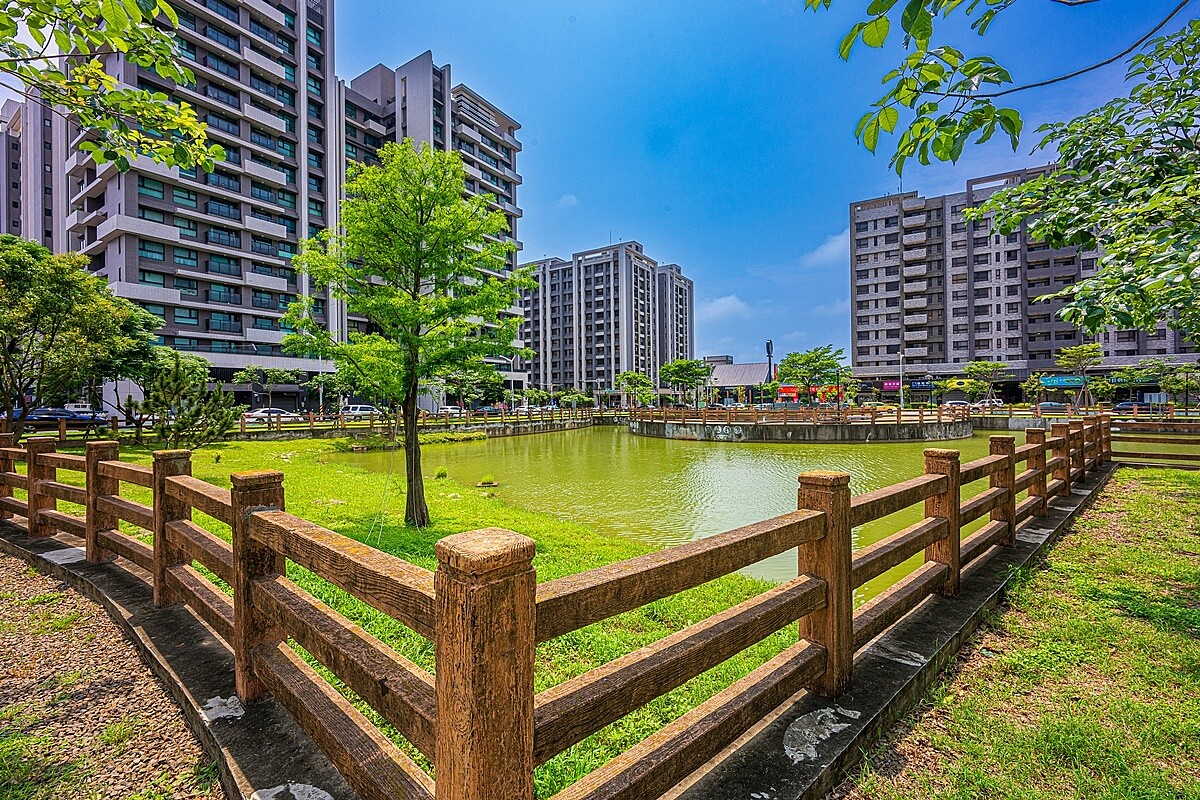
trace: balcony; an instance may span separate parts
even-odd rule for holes
[[[904,228],[909,228],[920,227],[925,225],[927,218],[926,214],[919,214],[907,215],[903,217],[902,224]]]
[[[278,186],[282,186],[286,185],[286,180],[283,172],[252,160],[245,161],[244,169],[247,174]]]
[[[248,341],[260,343],[277,344],[282,342],[285,332],[277,328],[265,328],[251,327],[244,330],[244,336]]]
[[[903,292],[906,294],[922,294],[928,291],[928,282],[923,280],[918,281],[906,281],[903,286]]]
[[[917,232],[906,234],[903,237],[902,241],[905,246],[913,246],[925,243],[927,239],[926,231],[922,230]]]
[[[245,274],[244,279],[246,284],[253,287],[275,291],[282,292],[287,290],[287,282],[284,278],[271,275],[265,275],[252,271]],[[258,307],[266,307],[274,309],[278,307],[278,303],[274,301],[273,305],[267,306],[255,306]]]
[[[906,212],[922,210],[925,208],[925,198],[921,197],[902,198],[901,205],[901,209]]]
[[[242,333],[242,326],[240,322],[233,320],[228,320],[210,319],[207,323],[207,329],[211,331]]]
[[[206,298],[208,302],[219,303],[234,305],[241,305],[242,302],[240,293],[211,289],[206,292]]]
[[[918,329],[904,330],[904,337],[905,342],[923,342],[929,340],[929,331],[925,328]]]
[[[902,254],[902,259],[905,261],[921,261],[927,259],[927,248],[918,248],[920,249],[904,250]]]
[[[287,304],[281,304],[275,297],[265,297],[255,294],[252,300],[252,306],[255,308],[275,311],[286,310]]]
[[[928,266],[924,264],[909,266],[904,267],[902,273],[904,278],[918,278],[926,276],[928,273]]]
[[[906,359],[924,358],[928,356],[929,350],[927,347],[906,347],[903,351]]]
[[[923,296],[920,297],[910,298],[903,300],[903,308],[906,310],[913,310],[924,309],[928,307],[928,298]]]
[[[924,325],[928,323],[928,315],[923,313],[919,314],[911,314],[903,316],[903,326],[911,326]]]
[[[270,129],[278,133],[284,133],[286,129],[283,120],[277,116],[261,110],[247,103],[242,106],[243,115],[249,120],[262,126]]]

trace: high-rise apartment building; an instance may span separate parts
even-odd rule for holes
[[[467,85],[452,83],[450,64],[438,66],[429,51],[396,68],[379,64],[348,82],[339,82],[339,106],[345,111],[338,151],[344,152],[346,160],[378,164],[376,152],[385,142],[401,142],[408,137],[416,143],[429,143],[434,149],[459,153],[466,171],[466,190],[469,195],[491,194],[493,209],[504,214],[509,231],[500,238],[516,244],[506,269],[495,274],[502,278],[515,269],[521,244],[517,236],[517,222],[523,214],[515,197],[522,180],[515,163],[522,146],[516,137],[521,125]],[[528,374],[514,367],[514,362],[501,358],[489,359],[506,377],[505,388],[520,390],[528,384]],[[348,331],[365,326],[365,320],[349,317],[344,321]],[[342,161],[339,181],[344,180],[346,162]],[[518,317],[523,312],[515,306],[508,313]]]
[[[642,244],[632,241],[575,253],[569,261],[554,257],[531,263],[538,286],[524,295],[524,337],[536,354],[529,363],[531,384],[546,389],[573,387],[587,391],[612,389],[618,373],[635,370],[656,379],[660,365],[678,358],[694,357],[694,291],[692,281],[684,276],[678,264],[661,265],[644,254]]]
[[[1030,239],[1025,227],[1006,235],[994,230],[991,218],[967,222],[962,210],[980,204],[999,188],[1020,183],[1050,170],[1048,166],[971,179],[964,192],[928,198],[914,192],[855,202],[850,206],[850,265],[852,292],[852,362],[856,378],[898,378],[902,354],[906,376],[931,374],[939,378],[961,374],[963,364],[976,360],[1007,361],[1016,380],[1035,372],[1056,370],[1054,360],[1061,348],[1089,342],[1078,329],[1058,318],[1062,300],[1039,300],[1096,272],[1098,253],[1071,248],[1055,249]],[[1118,367],[1148,356],[1171,356],[1195,351],[1193,346],[1163,324],[1153,333],[1110,330],[1097,337],[1104,349],[1107,367]]]
[[[210,141],[222,145],[228,157],[211,172],[170,168],[141,158],[124,174],[112,164],[97,166],[76,147],[87,135],[72,124],[53,192],[68,204],[62,216],[67,247],[91,256],[94,272],[106,277],[116,294],[136,302],[163,319],[161,342],[177,349],[201,352],[214,366],[214,379],[228,381],[236,369],[248,364],[317,370],[317,362],[283,356],[281,317],[295,297],[309,293],[306,277],[296,273],[290,262],[299,240],[336,223],[336,178],[342,155],[334,147],[344,111],[335,98],[333,0],[280,0],[273,5],[259,0],[180,0],[178,44],[196,78],[193,86],[177,86],[112,54],[106,68],[124,85],[159,91],[195,107],[201,120],[207,122]],[[325,296],[314,298],[318,316],[330,314]]]
[[[33,99],[23,101],[7,100],[0,109],[0,150],[3,154],[4,183],[0,190],[0,202],[3,206],[3,232],[33,240],[57,252],[67,249],[66,233],[63,221],[67,215],[66,193],[62,189],[62,165],[66,157],[67,124],[64,119]]]

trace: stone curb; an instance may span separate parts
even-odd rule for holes
[[[65,583],[105,609],[179,705],[190,728],[197,736],[206,753],[216,761],[223,789],[229,799],[256,800],[359,800],[357,795],[319,749],[279,704],[270,699],[243,707],[236,696],[233,683],[233,657],[227,646],[184,605],[155,609],[148,574],[131,564],[87,564],[83,549],[57,537],[31,539],[24,528],[9,521],[0,521],[0,551],[29,563],[39,571]]]
[[[1109,463],[1074,488],[1070,497],[1054,498],[1048,516],[1036,518],[1019,533],[1015,547],[997,549],[964,569],[960,594],[954,598],[932,597],[857,654],[851,688],[833,702],[814,692],[800,693],[666,796],[686,800],[818,800],[838,785],[862,759],[866,750],[917,703],[980,625],[988,611],[998,606],[1017,571],[1034,563],[1078,515],[1089,506],[1116,468]]]

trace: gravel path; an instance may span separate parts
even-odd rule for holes
[[[103,609],[57,581],[40,574],[16,559],[0,555],[0,799],[39,800],[158,800],[162,798],[224,798],[213,764],[189,730],[176,704]]]

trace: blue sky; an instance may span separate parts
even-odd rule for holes
[[[899,188],[885,156],[872,157],[851,135],[858,118],[879,93],[879,79],[899,56],[859,47],[848,64],[836,58],[836,45],[865,0],[837,0],[831,13],[804,12],[802,0],[690,0],[686,2],[527,0],[518,3],[409,1],[398,14],[393,2],[342,0],[338,11],[337,66],[342,76],[352,76],[380,61],[397,64],[428,48],[439,63],[452,63],[455,81],[469,84],[523,123],[524,153],[520,156],[523,259],[561,255],[623,239],[637,239],[653,259],[680,263],[697,284],[697,354],[729,353],[739,361],[761,360],[764,339],[774,338],[777,354],[826,343],[847,346],[849,337],[848,204]],[[995,54],[1022,81],[1050,77],[1121,50],[1166,13],[1176,0],[1104,0],[1077,8],[1030,0],[1003,14],[977,52]],[[904,187],[930,194],[960,189],[966,177],[1047,160],[1029,153],[1036,139],[1030,134],[1017,154],[999,140],[970,152],[958,165],[907,169]],[[1122,65],[1052,89],[1037,90],[1020,101],[1029,129],[1048,119],[1065,119],[1119,93]]]

